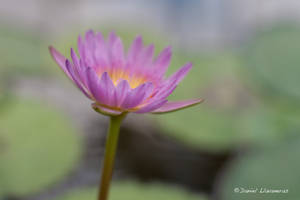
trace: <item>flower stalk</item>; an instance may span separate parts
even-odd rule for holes
[[[110,184],[112,176],[113,169],[115,157],[117,149],[120,127],[123,120],[127,113],[123,113],[123,114],[115,116],[110,116],[110,122],[107,136],[105,148],[105,152],[102,170],[102,175],[100,185],[99,187],[98,200],[106,200],[108,199]]]

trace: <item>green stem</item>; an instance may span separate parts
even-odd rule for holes
[[[98,200],[107,200],[108,198],[110,183],[112,175],[113,167],[117,148],[119,132],[121,123],[126,114],[120,114],[122,115],[115,116],[111,116],[110,119],[110,123],[107,136],[106,143],[104,159],[103,164],[101,181],[99,189],[98,198]]]

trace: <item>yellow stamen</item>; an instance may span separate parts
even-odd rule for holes
[[[120,80],[127,80],[129,84],[132,89],[135,88],[144,83],[148,80],[146,78],[144,75],[140,75],[138,74],[130,76],[129,72],[126,71],[122,69],[112,69],[108,71],[107,71],[111,79],[116,87]],[[101,77],[104,71],[100,71],[96,73]]]

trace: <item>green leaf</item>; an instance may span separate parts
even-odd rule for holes
[[[140,184],[133,182],[113,182],[110,194],[109,200],[168,200],[208,200],[205,196],[187,192],[183,189],[178,187],[167,186],[162,184]],[[97,198],[97,189],[82,189],[80,190],[76,190],[67,194],[62,197],[56,200],[93,200]]]
[[[292,136],[298,134],[300,127],[299,120],[300,122],[300,114],[295,110],[291,111],[279,109],[274,109],[271,105],[271,108],[267,106],[262,107],[256,106],[257,107],[247,111],[244,115],[240,117],[238,122],[239,130],[239,136],[240,140],[249,143],[262,146],[267,145],[272,145]]]
[[[215,110],[204,105],[204,103],[197,106],[173,113],[156,116],[155,115],[155,119],[162,129],[168,134],[192,146],[204,148],[212,150],[220,150],[230,148],[237,140],[235,126],[233,118],[230,114],[216,110]]]
[[[77,161],[80,154],[80,141],[74,130],[66,119],[54,109],[36,102],[18,99],[8,103],[4,111],[0,113],[0,195],[11,195],[20,196],[36,192],[54,183],[59,180],[70,171]]]
[[[300,140],[299,137],[270,147],[258,149],[250,154],[245,155],[241,158],[232,164],[230,169],[224,174],[226,174],[220,188],[222,199],[227,200],[250,200],[254,199],[259,200],[275,200],[279,199],[292,200],[298,199],[300,195],[300,173],[299,175],[300,161],[299,155],[300,147]],[[265,189],[270,190],[288,190],[288,193],[265,193]],[[240,193],[245,189],[257,190],[255,193]],[[235,192],[235,188],[238,188],[239,192]]]
[[[298,101],[300,97],[300,88],[299,90],[300,81],[299,77],[300,71],[299,64],[300,66],[300,58],[299,54],[300,50],[300,40],[299,36],[300,32],[300,28],[292,25],[280,25],[272,28],[264,32],[260,33],[254,38],[250,42],[246,47],[243,56],[243,60],[246,67],[244,72],[245,78],[249,81],[247,81],[250,86],[260,91],[263,96],[276,97],[274,100],[278,99],[278,97],[282,97],[287,101],[291,101],[294,97]],[[285,98],[288,96],[293,98]]]

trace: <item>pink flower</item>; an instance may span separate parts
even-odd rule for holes
[[[79,58],[71,48],[71,60],[67,59],[62,55],[53,47],[48,47],[53,58],[65,73],[86,96],[94,102],[92,105],[95,110],[107,115],[118,115],[125,112],[144,113],[150,112],[153,113],[162,113],[174,111],[200,103],[203,99],[197,99],[174,102],[168,102],[167,98],[174,90],[179,83],[191,69],[192,64],[188,63],[171,76],[165,79],[164,75],[170,63],[172,53],[170,47],[165,48],[154,60],[154,45],[144,46],[140,36],[136,37],[129,49],[127,54],[125,54],[121,39],[112,32],[109,35],[107,40],[104,39],[101,33],[95,33],[91,30],[85,34],[84,40],[80,35],[78,39],[78,46]]]

